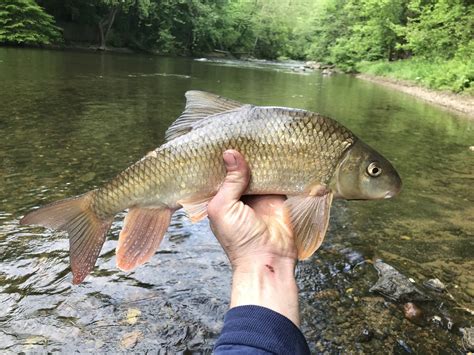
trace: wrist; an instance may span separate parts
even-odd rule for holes
[[[270,255],[254,255],[237,260],[232,264],[233,268],[233,279],[232,283],[231,308],[246,305],[256,305],[268,308],[283,315],[291,320],[295,324],[299,327],[298,290],[294,274],[296,262],[295,258]]]

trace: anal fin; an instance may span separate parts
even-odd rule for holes
[[[133,207],[129,211],[124,220],[124,227],[120,233],[118,245],[116,250],[117,262],[117,266],[124,271],[128,271],[148,261],[154,254],[158,248],[170,223],[171,216],[174,211],[167,208],[148,208]]]
[[[208,196],[204,197],[198,197],[179,200],[178,203],[182,206],[193,223],[195,223],[207,217],[207,207],[209,202],[212,198],[212,196]]]
[[[317,192],[304,195],[291,196],[285,201],[285,205],[288,210],[298,252],[298,259],[303,260],[308,258],[318,249],[322,242],[329,224],[330,210],[333,197],[333,193],[321,188],[316,190]]]

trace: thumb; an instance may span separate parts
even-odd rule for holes
[[[223,158],[227,173],[224,181],[221,187],[213,199],[209,204],[219,208],[229,206],[229,207],[239,200],[241,196],[245,191],[248,185],[250,177],[250,170],[243,156],[238,152],[234,150],[228,150],[223,153]]]

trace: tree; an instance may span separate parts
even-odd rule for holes
[[[54,25],[55,22],[53,17],[45,13],[41,7],[36,4],[34,0],[0,0],[0,43],[38,45],[49,44],[53,42],[60,42],[62,38],[60,29]]]
[[[132,6],[143,6],[141,7],[149,6],[150,2],[149,0],[98,0],[98,7],[97,16],[96,20],[99,33],[99,50],[106,50],[106,45],[107,39],[118,12],[121,11],[127,13]]]
[[[433,0],[429,1],[411,0],[409,6],[411,13],[408,19],[408,25],[399,31],[406,36],[406,43],[403,48],[411,51],[416,55],[427,57],[435,57],[452,58],[460,46],[466,45],[474,37],[473,24],[473,6],[468,6],[461,0]]]

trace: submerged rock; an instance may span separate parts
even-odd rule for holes
[[[374,337],[374,333],[371,329],[366,326],[364,326],[361,330],[359,336],[358,334],[357,340],[360,342],[369,342]]]
[[[411,302],[406,302],[403,307],[404,317],[410,321],[416,324],[418,324],[421,322],[423,313],[421,309],[418,306]]]
[[[398,338],[395,346],[393,350],[394,353],[398,354],[402,354],[406,353],[410,354],[414,352],[413,351],[404,340]]]
[[[443,292],[446,288],[446,286],[437,278],[433,278],[435,279],[430,279],[424,282],[424,284],[425,286],[434,290],[438,292]]]
[[[425,301],[430,299],[429,297],[416,287],[413,284],[409,279],[387,263],[382,262],[381,260],[377,260],[374,265],[379,275],[379,278],[375,284],[370,288],[370,292],[377,292],[390,299],[396,301],[408,302],[409,301]]]
[[[462,340],[464,348],[468,351],[474,351],[474,327],[468,327],[470,328],[465,328],[461,329],[462,334],[463,332],[463,336]]]
[[[319,63],[315,61],[308,61],[305,63],[305,67],[311,69],[320,69],[321,67],[321,63]]]

